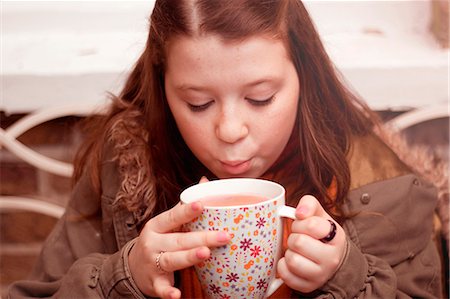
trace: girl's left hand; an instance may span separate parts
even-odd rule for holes
[[[327,282],[336,272],[344,256],[346,244],[346,235],[342,227],[327,214],[317,199],[310,195],[302,197],[296,209],[296,215],[297,219],[292,223],[292,231],[288,238],[287,249],[283,258],[278,261],[278,274],[289,287],[304,293],[309,293],[319,288]],[[337,228],[335,237],[330,242],[324,242],[320,240],[329,234],[331,227],[329,220],[334,222]]]

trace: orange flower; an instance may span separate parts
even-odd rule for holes
[[[231,250],[236,250],[238,248],[236,244],[234,244],[231,246]]]
[[[223,269],[221,268],[217,268],[216,271],[218,273],[222,273],[223,271]]]
[[[213,221],[209,221],[209,226],[213,226],[214,224],[214,222]]]
[[[249,290],[250,292],[254,290],[255,289],[254,286],[250,286]]]
[[[260,216],[260,213],[256,213],[255,216],[257,218],[261,217]]]
[[[229,285],[229,283],[227,282],[223,282],[223,284],[221,284],[225,287],[228,287]]]
[[[272,235],[276,235],[277,231],[275,228],[272,233],[274,234]]]
[[[237,223],[241,223],[239,222],[245,217],[241,214],[240,214],[234,219],[234,223],[239,224]]]
[[[253,279],[252,275],[251,277],[250,275],[248,278],[248,281],[252,281]]]
[[[259,233],[258,229],[257,231],[256,229],[253,234],[255,236],[257,236]]]
[[[268,214],[268,218],[270,218],[272,214],[270,211]]]
[[[244,264],[244,268],[247,270],[255,263],[253,262],[255,261],[251,260],[245,265]]]

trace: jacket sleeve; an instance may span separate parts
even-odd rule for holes
[[[432,260],[428,257],[435,251],[434,244],[430,242],[424,251],[392,268],[385,260],[369,254],[363,254],[351,240],[347,245],[347,252],[341,267],[334,277],[322,288],[323,294],[319,298],[440,298],[441,295],[435,291],[440,289],[440,280],[436,264],[439,258]],[[421,271],[417,271],[413,269],[421,269]]]
[[[100,201],[92,190],[86,177],[82,177],[74,188],[71,199],[62,218],[58,222],[44,244],[35,266],[28,280],[18,281],[12,284],[9,289],[8,298],[130,298],[144,298],[144,296],[134,284],[128,266],[128,254],[134,243],[133,239],[120,249],[112,250],[106,246],[107,240],[114,239],[114,232],[107,232],[102,228],[104,221],[101,216]]]
[[[436,204],[436,197],[435,188],[411,174],[372,184],[355,191],[349,198],[352,203],[353,211],[357,211],[356,215],[344,223],[348,241],[346,254],[340,268],[322,289],[325,298],[442,298],[441,262],[433,236],[433,215]],[[360,200],[362,195],[371,198],[370,202]]]
[[[9,290],[9,298],[123,298],[145,298],[135,286],[128,268],[127,260],[128,253],[135,242],[131,241],[119,251],[113,254],[92,253],[84,257],[74,260],[70,247],[62,243],[63,233],[60,225],[64,226],[63,219],[59,226],[53,232],[42,251],[37,264],[29,280],[19,281],[12,284]]]

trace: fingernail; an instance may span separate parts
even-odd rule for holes
[[[210,251],[204,248],[200,248],[196,253],[196,257],[200,259],[204,259],[208,258],[210,253],[208,252]]]
[[[179,296],[177,296],[177,291],[173,290],[169,292],[169,296],[171,299],[175,299]]]
[[[196,212],[200,211],[202,210],[202,206],[200,202],[193,202],[191,205],[191,209]]]
[[[228,233],[224,232],[219,232],[217,235],[217,241],[222,242],[228,242],[230,239],[230,235]]]
[[[308,211],[308,208],[305,206],[301,206],[296,209],[296,214],[304,216],[307,215]]]

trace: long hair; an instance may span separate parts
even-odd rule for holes
[[[336,216],[341,216],[339,208],[348,193],[350,182],[350,175],[346,157],[352,136],[367,134],[376,122],[374,114],[351,93],[339,79],[338,75],[326,53],[307,11],[299,0],[157,0],[152,14],[146,47],[130,74],[120,95],[116,97],[109,113],[100,120],[80,150],[76,164],[75,181],[79,178],[82,172],[87,172],[93,179],[94,188],[100,193],[99,165],[102,158],[101,153],[113,124],[133,111],[140,112],[143,126],[146,130],[146,148],[153,187],[151,198],[135,199],[151,213],[161,211],[175,204],[181,189],[198,181],[202,174],[212,175],[194,156],[182,139],[168,106],[164,90],[164,75],[166,64],[166,49],[169,42],[180,35],[193,36],[204,34],[214,34],[226,40],[237,41],[256,35],[268,35],[284,42],[298,73],[300,90],[296,128],[291,138],[296,144],[295,153],[301,161],[298,183],[291,197],[309,193],[317,196],[327,210]],[[336,186],[333,199],[327,191],[332,183]],[[94,165],[84,170],[83,165]]]

